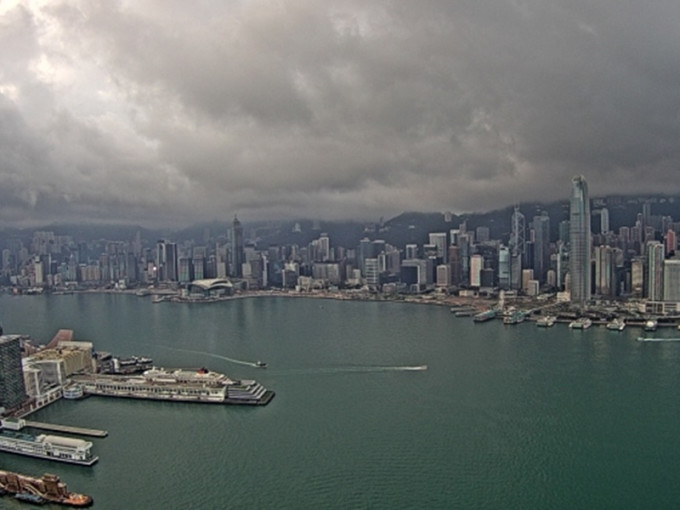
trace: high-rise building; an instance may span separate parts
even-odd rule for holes
[[[534,266],[534,277],[541,283],[545,283],[546,276],[550,263],[550,219],[547,212],[543,211],[540,216],[535,216],[533,220],[534,236]]]
[[[664,245],[657,241],[648,242],[647,255],[647,296],[649,300],[660,301],[663,299],[663,285],[664,253]]]
[[[481,285],[481,272],[484,267],[484,260],[482,256],[483,255],[475,254],[470,258],[470,286],[479,288]]]
[[[437,233],[429,233],[429,244],[436,246],[436,256],[438,260],[442,263],[448,263],[447,242],[447,234],[444,232],[439,232]]]
[[[6,409],[13,409],[19,407],[26,399],[26,394],[22,368],[20,338],[13,335],[0,336],[0,405]]]
[[[600,233],[605,234],[609,233],[610,228],[609,223],[609,210],[605,207],[600,210]]]
[[[509,248],[505,247],[500,247],[498,251],[498,285],[500,289],[506,290],[510,289],[511,260]]]
[[[680,259],[669,259],[664,261],[664,268],[663,275],[664,273],[663,296],[663,301],[680,302]]]
[[[231,262],[231,276],[238,277],[243,277],[242,267],[244,260],[245,262],[244,251],[244,246],[243,229],[241,223],[235,215],[232,225],[232,239]]]
[[[610,297],[614,296],[616,291],[615,280],[614,252],[612,248],[608,246],[599,246],[595,248],[595,278],[596,294],[605,297]]]
[[[590,206],[587,182],[583,176],[577,176],[572,179],[572,193],[570,203],[570,255],[569,259],[570,275],[571,302],[583,308],[591,297],[591,221]]]

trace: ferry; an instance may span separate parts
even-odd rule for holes
[[[37,478],[8,471],[0,470],[0,495],[12,494],[18,500],[36,504],[54,503],[74,507],[87,507],[93,505],[93,500],[91,496],[68,491],[66,484],[62,482],[58,476],[53,474],[45,474],[41,478]]]
[[[511,314],[504,316],[503,320],[504,324],[509,325],[515,325],[524,322],[526,315],[523,311],[513,311]]]
[[[493,309],[489,309],[474,315],[473,319],[474,321],[479,323],[488,321],[496,318],[497,314],[497,311]]]
[[[225,375],[203,368],[196,370],[184,369],[168,370],[160,368],[154,368],[139,375],[122,376],[118,375],[77,375],[71,379],[82,385],[85,393],[91,395],[185,402],[258,405],[266,405],[274,397],[275,393],[253,380],[233,380]]]
[[[591,327],[592,326],[592,322],[590,318],[585,317],[581,317],[573,321],[569,324],[569,328],[574,329],[587,329]]]
[[[625,329],[626,325],[624,320],[619,318],[615,318],[607,324],[606,327],[608,330],[617,331],[622,331]]]
[[[536,321],[537,328],[538,327],[553,327],[556,321],[556,316],[552,316],[548,316],[542,317]]]
[[[50,460],[87,466],[93,466],[100,458],[91,454],[92,443],[84,440],[59,436],[42,434],[37,436],[16,432],[3,431],[0,435],[0,451]]]

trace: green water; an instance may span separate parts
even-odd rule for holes
[[[160,303],[126,295],[70,295],[64,296],[0,297],[0,318],[7,333],[26,333],[47,343],[59,328],[73,329],[77,340],[94,341],[96,348],[122,355],[151,355],[159,366],[206,367],[240,378],[255,378],[278,393],[269,406],[252,408],[91,398],[77,402],[61,401],[33,415],[33,419],[109,430],[109,438],[93,440],[100,461],[92,468],[57,464],[0,453],[0,467],[36,475],[55,471],[75,490],[93,495],[96,509],[153,508],[257,509],[264,508],[677,508],[680,501],[680,342],[636,342],[640,331],[629,328],[621,334],[594,327],[586,331],[572,331],[562,324],[546,330],[529,323],[508,327],[499,322],[475,324],[468,318],[456,318],[444,308],[404,304],[273,298],[246,299],[203,305]],[[257,359],[270,363],[266,371],[248,365]],[[26,508],[4,497],[0,505]],[[676,332],[660,332],[657,336],[678,336]]]

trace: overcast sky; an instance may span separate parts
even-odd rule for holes
[[[585,174],[592,195],[646,192],[678,192],[680,185],[680,2],[667,0],[281,0],[0,1],[0,225],[24,225],[76,220],[130,222],[153,226],[231,219],[236,212],[242,221],[283,218],[378,220],[406,211],[482,211],[531,200],[568,199],[573,175]]]

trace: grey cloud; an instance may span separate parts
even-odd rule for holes
[[[680,158],[677,142],[680,124],[680,36],[673,22],[680,17],[680,5],[670,2],[523,0],[500,2],[301,0],[255,2],[68,2],[47,4],[39,13],[22,6],[5,12],[1,21],[2,56],[0,126],[0,177],[4,182],[0,221],[14,221],[21,209],[36,220],[42,215],[85,215],[89,218],[167,222],[172,214],[182,222],[230,216],[236,209],[244,219],[283,216],[374,218],[413,209],[463,211],[496,208],[522,200],[566,198],[572,174],[586,174],[594,194],[648,191],[677,191],[674,177]],[[41,59],[56,68],[53,82],[36,71]]]

